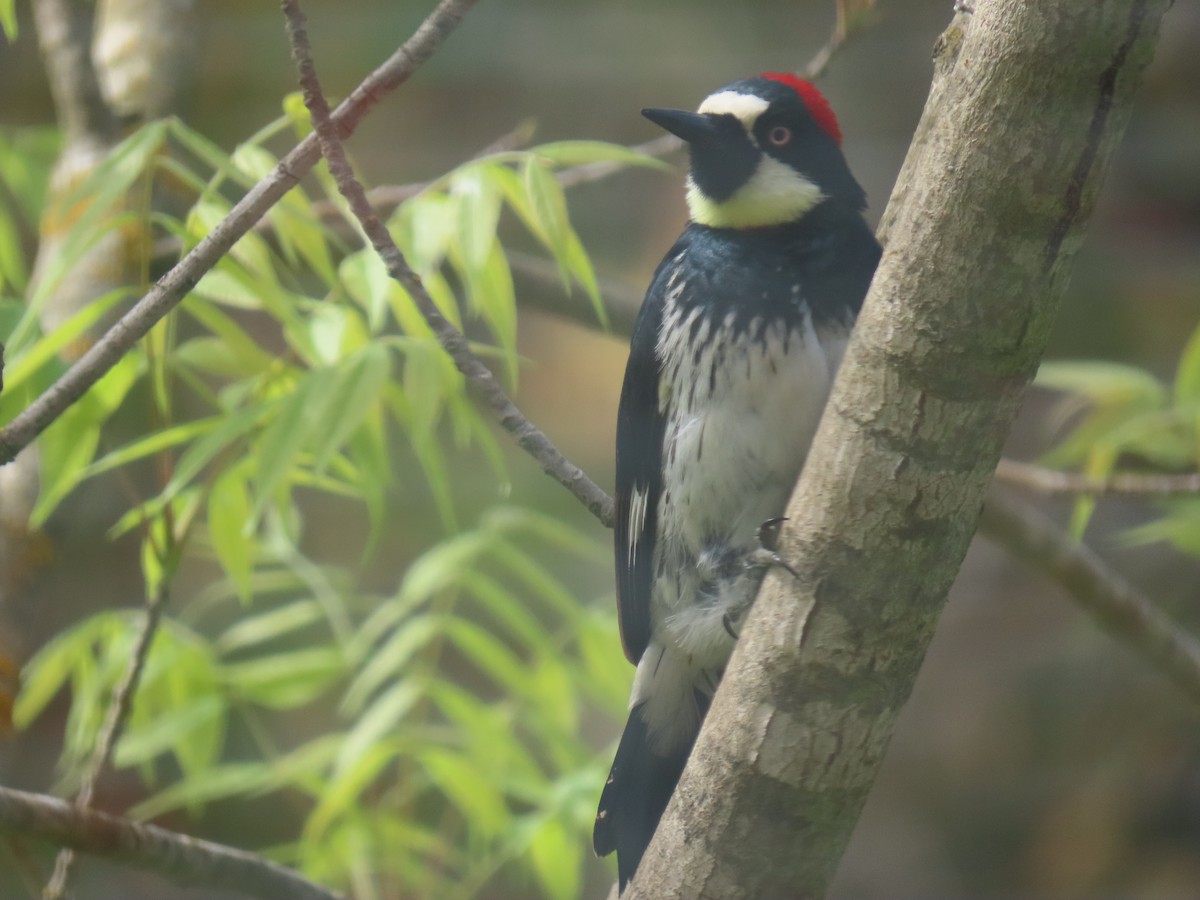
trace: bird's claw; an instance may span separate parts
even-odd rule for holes
[[[783,524],[788,520],[786,516],[782,516],[768,519],[759,526],[757,534],[759,546],[748,552],[746,562],[748,566],[759,568],[781,568],[787,571],[795,578],[799,578],[799,574],[777,551],[779,537]]]
[[[726,631],[734,640],[738,639],[740,635],[738,630],[734,626],[732,618],[727,612],[722,618],[722,623]]]
[[[761,547],[773,551],[777,550],[779,537],[784,523],[789,519],[785,516],[778,516],[766,520],[758,527],[757,538]]]

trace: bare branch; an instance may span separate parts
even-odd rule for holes
[[[0,431],[0,465],[9,462],[122,358],[131,347],[176,306],[198,281],[321,157],[317,138],[311,134],[287,155],[270,174],[251,189],[233,208],[228,216],[88,350],[67,372]],[[339,105],[332,117],[341,138],[350,135],[367,112],[408,77],[442,44],[477,0],[443,0],[410,38]]]
[[[1117,641],[1132,648],[1148,662],[1168,675],[1193,702],[1200,703],[1200,641],[1183,630],[1125,579],[1111,569],[1088,547],[1075,541],[1033,507],[1021,503],[1002,491],[991,490],[979,521],[981,532],[1039,572],[1053,579]]]
[[[1059,471],[1003,457],[996,471],[996,479],[1011,485],[1030,489],[1046,494],[1077,494],[1155,496],[1200,493],[1200,473],[1173,474],[1151,473],[1115,473],[1099,478],[1077,473]]]
[[[415,182],[398,185],[381,185],[367,191],[368,198],[374,207],[389,212],[429,187],[432,182]],[[477,159],[492,154],[515,150],[526,144],[532,129],[524,122],[485,146],[473,158]],[[323,199],[312,202],[313,213],[326,222],[344,222],[342,211],[332,200]],[[270,220],[264,219],[257,224],[255,231],[268,234],[273,233],[274,225]],[[358,232],[352,232],[355,238]]]
[[[322,151],[339,188],[392,277],[405,288],[419,308],[438,340],[465,378],[472,391],[491,411],[501,426],[513,436],[521,447],[538,461],[544,471],[569,490],[604,524],[611,524],[613,515],[611,498],[580,469],[563,456],[544,433],[531,423],[509,399],[491,372],[471,351],[467,340],[440,312],[417,275],[412,271],[381,220],[371,206],[347,159],[316,74],[307,37],[304,17],[296,0],[283,0],[282,4],[305,102],[310,112]]]
[[[849,40],[863,29],[875,4],[875,0],[856,0],[852,3],[847,0],[840,0],[837,4],[837,17],[833,31],[826,43],[816,53],[802,71],[804,77],[814,81],[824,74],[834,56]]]
[[[0,829],[25,838],[36,839],[158,874],[178,883],[231,891],[265,900],[343,900],[340,894],[309,881],[293,871],[249,852],[89,810],[80,810],[60,799],[0,787]]]

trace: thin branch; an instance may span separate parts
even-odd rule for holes
[[[368,197],[374,207],[389,212],[426,189],[433,182],[428,181],[393,185],[381,185],[368,190]],[[531,126],[526,123],[521,123],[480,150],[472,159],[478,159],[494,154],[517,150],[527,143],[531,134]],[[332,200],[323,199],[312,202],[313,213],[326,223],[345,221],[341,209]],[[267,234],[274,232],[274,224],[267,218],[258,223],[255,230]]]
[[[1094,494],[1101,495],[1163,496],[1200,493],[1200,473],[1174,474],[1150,473],[1115,473],[1102,477],[1094,477],[1072,472],[1064,472],[1002,457],[996,472],[997,479],[1011,485],[1031,489],[1045,494],[1058,495]]]
[[[827,42],[814,55],[802,71],[803,76],[810,80],[816,80],[824,74],[834,56],[853,36],[861,31],[867,19],[867,14],[874,5],[875,0],[859,0],[852,10],[848,8],[847,0],[840,0],[837,5],[837,17],[834,28]]]
[[[287,155],[276,167],[238,202],[224,220],[94,344],[68,371],[0,431],[0,465],[8,463],[118,362],[156,323],[169,314],[198,281],[321,157],[317,138],[311,134]],[[478,0],[443,0],[410,38],[339,105],[332,117],[340,138],[351,134],[368,111],[406,79],[439,47]]]
[[[1088,547],[1073,540],[1056,525],[1037,510],[1014,499],[1005,492],[993,490],[989,493],[980,522],[981,532],[1039,572],[1055,581],[1115,639],[1136,651],[1148,662],[1165,673],[1195,702],[1200,703],[1200,641],[1179,627],[1150,600],[1109,567]]]
[[[40,840],[162,875],[178,883],[224,890],[272,900],[341,900],[343,895],[313,883],[289,869],[249,852],[89,810],[80,810],[60,799],[0,787],[0,831]]]
[[[339,188],[392,277],[403,286],[416,303],[442,346],[450,356],[477,398],[484,402],[504,429],[510,433],[521,447],[536,459],[544,470],[570,491],[603,523],[610,524],[613,516],[611,499],[578,467],[565,458],[547,437],[526,418],[507,396],[492,373],[470,350],[467,340],[442,316],[420,280],[408,265],[384,224],[371,206],[347,159],[316,74],[307,37],[304,16],[296,0],[283,0],[282,7],[287,18],[288,32],[304,98],[324,155]]]
[[[127,720],[166,602],[166,588],[162,587],[155,596],[148,598],[143,622],[130,660],[120,682],[114,689],[111,701],[80,789],[74,802],[77,809],[86,810],[91,807],[96,787],[100,777],[109,764]],[[57,856],[53,874],[43,893],[43,900],[53,900],[64,896],[76,853],[70,848],[64,848]]]

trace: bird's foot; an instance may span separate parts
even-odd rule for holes
[[[769,519],[762,523],[757,530],[757,545],[739,550],[727,550],[724,556],[733,563],[735,572],[739,568],[744,574],[774,568],[782,568],[798,579],[798,572],[777,552],[778,542],[783,524],[788,520],[782,516]],[[739,637],[741,625],[757,590],[752,589],[746,593],[745,600],[726,610],[721,619],[724,630],[735,640]],[[736,577],[726,569],[726,578]]]
[[[748,550],[742,562],[748,568],[767,569],[776,567],[784,569],[794,577],[799,578],[798,572],[778,553],[778,541],[783,524],[788,520],[786,516],[770,518],[760,525],[757,532],[758,546]]]

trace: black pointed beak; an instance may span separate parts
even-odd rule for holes
[[[759,163],[762,153],[750,138],[741,122],[732,114],[705,114],[673,109],[651,109],[641,111],[646,118],[685,141],[689,145],[691,182],[709,199],[716,202],[723,202],[751,178]]]
[[[677,109],[649,108],[642,110],[642,115],[659,126],[690,144],[697,143],[715,137],[718,133],[717,121],[708,115]]]

